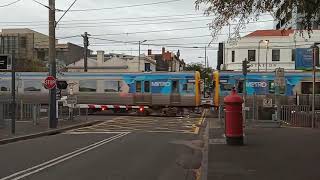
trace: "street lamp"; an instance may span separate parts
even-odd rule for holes
[[[143,42],[139,41],[139,49],[138,62],[138,72],[140,72],[140,60],[141,62],[140,58],[141,59],[140,55],[141,53],[140,52],[141,48],[141,44],[147,41],[148,40],[145,40],[141,41]]]
[[[264,40],[264,41],[266,45],[266,73],[268,68],[267,66],[268,56],[269,44],[269,40]]]

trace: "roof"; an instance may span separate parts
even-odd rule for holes
[[[255,31],[247,35],[246,37],[253,37],[268,36],[288,36],[293,33],[294,33],[294,30],[259,30]]]

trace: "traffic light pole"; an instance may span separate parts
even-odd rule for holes
[[[55,17],[55,0],[49,0],[49,64],[50,62],[49,71],[49,75],[54,77],[55,79],[56,77],[56,55],[55,28],[55,22],[56,24]],[[50,90],[49,95],[50,99],[49,100],[49,106],[50,104],[49,111],[49,128],[57,128],[57,112],[56,114],[57,109],[56,104],[57,104],[56,99],[56,88],[54,88]]]

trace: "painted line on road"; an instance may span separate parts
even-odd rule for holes
[[[66,154],[53,159],[40,164],[24,170],[17,172],[6,177],[1,178],[0,180],[18,180],[36,173],[55,165],[75,157],[80,155],[84,153],[99,147],[103,145],[113,141],[129,134],[127,131],[126,133],[122,133],[92,144],[82,148]]]
[[[127,131],[78,131],[80,132],[74,131],[69,132],[63,133],[66,134],[76,135],[87,134],[112,134],[127,133],[131,133]]]
[[[195,129],[194,135],[195,134],[199,134],[200,128],[201,127],[197,127],[202,124],[203,124],[204,121],[206,116],[206,110],[204,110],[200,118],[199,119],[198,124],[196,125],[198,125]],[[196,126],[195,124],[194,126]]]

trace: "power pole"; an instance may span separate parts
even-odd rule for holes
[[[203,97],[206,98],[206,74],[207,60],[207,54],[206,45],[205,47],[205,62],[204,69],[205,73],[204,82],[204,92]]]
[[[141,51],[140,53],[141,47],[141,41],[139,41],[139,49],[138,54],[139,52],[138,57],[138,72],[140,72],[140,59],[141,59],[140,55]]]
[[[56,22],[55,19],[55,0],[49,0],[49,65],[50,63],[49,70],[49,75],[54,77],[55,79],[56,77],[56,56],[55,27]],[[56,104],[57,104],[56,99],[56,88],[54,88],[50,90],[49,97],[50,97],[49,101],[50,105],[49,110],[49,128],[57,128],[57,117],[56,113],[57,109]]]
[[[11,113],[11,133],[14,134],[15,134],[16,130],[15,125],[16,127],[16,115],[15,117],[16,109],[16,95],[15,88],[16,90],[15,79],[16,78],[15,71],[15,65],[16,67],[15,58],[15,50],[12,50],[11,63],[12,63],[11,68],[12,68],[11,91],[12,96]]]
[[[87,72],[88,70],[87,61],[88,53],[87,55],[88,50],[89,42],[88,36],[91,34],[88,34],[86,31],[83,36],[82,34],[84,46],[84,72]]]

